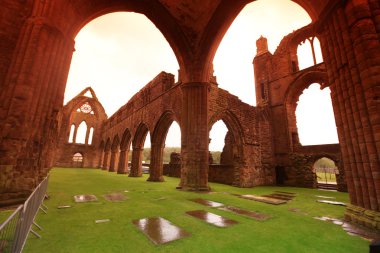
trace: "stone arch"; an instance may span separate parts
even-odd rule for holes
[[[131,168],[129,176],[132,177],[138,177],[142,176],[142,153],[144,145],[144,144],[147,134],[149,131],[148,125],[144,123],[140,123],[137,128],[135,132],[135,134],[132,141],[132,148],[133,146],[132,157]]]
[[[244,142],[244,133],[242,129],[241,125],[238,119],[233,112],[227,110],[215,114],[211,118],[209,122],[209,132],[212,127],[217,121],[222,120],[226,126],[228,130],[227,135],[230,140],[231,147],[230,147],[232,154],[233,160],[231,165],[233,166],[233,178],[232,185],[236,185],[238,186],[242,185],[242,181],[247,180],[242,174],[245,167],[244,158],[244,148],[243,150]]]
[[[102,169],[104,170],[108,170],[109,168],[110,157],[111,149],[111,142],[110,138],[108,138],[104,147],[104,152],[103,165]]]
[[[116,170],[116,166],[118,163],[118,159],[120,148],[120,141],[118,135],[116,135],[113,139],[111,147],[111,154],[110,163],[109,172],[115,172]]]
[[[317,153],[313,158],[312,163],[312,167],[315,163],[315,162],[322,158],[327,158],[333,161],[335,164],[339,173],[340,174],[336,174],[337,189],[338,191],[347,192],[347,184],[345,178],[345,173],[342,161],[341,162],[341,158],[338,154],[324,153]]]
[[[287,114],[288,130],[288,136],[291,149],[292,148],[300,145],[298,134],[298,130],[296,120],[296,113],[297,103],[302,92],[313,83],[318,83],[321,85],[321,89],[327,87],[327,73],[323,71],[309,71],[298,77],[293,83],[289,85],[288,89],[285,95],[285,106]]]
[[[98,157],[99,155],[98,162],[98,168],[101,168],[102,167],[103,157],[104,159],[105,146],[105,142],[102,140],[98,148],[98,155],[99,153]]]
[[[165,146],[165,142],[168,131],[171,125],[175,119],[174,113],[171,111],[165,111],[157,122],[152,134],[151,147],[151,158],[150,175],[147,181],[156,181],[160,182],[164,181],[163,174],[163,153]]]
[[[120,153],[118,167],[117,173],[120,174],[125,174],[127,173],[128,165],[129,150],[131,141],[131,134],[128,128],[124,131],[120,145]]]

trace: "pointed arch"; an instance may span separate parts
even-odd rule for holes
[[[132,148],[133,146],[132,157],[131,168],[129,176],[132,177],[138,177],[142,176],[142,153],[146,137],[149,131],[148,127],[144,122],[140,123],[136,130],[135,134],[132,141]]]
[[[116,135],[113,139],[111,147],[111,156],[110,161],[109,172],[115,172],[116,168],[116,166],[118,163],[118,159],[120,147],[120,141],[118,135]]]
[[[86,121],[83,120],[79,125],[77,129],[75,141],[75,143],[80,144],[85,144],[86,140],[87,126],[87,125]]]
[[[151,149],[151,159],[150,176],[147,181],[157,181],[161,182],[164,181],[163,174],[163,152],[164,150],[166,137],[169,129],[174,120],[174,113],[171,111],[165,111],[157,122],[155,126],[154,130],[152,134]]]
[[[108,170],[109,166],[109,161],[111,150],[111,142],[110,138],[108,138],[105,145],[104,152],[103,165],[102,169],[104,170]]]
[[[127,173],[128,165],[129,150],[131,142],[131,134],[128,128],[124,131],[120,145],[120,153],[118,167],[117,173],[120,174],[125,174]]]

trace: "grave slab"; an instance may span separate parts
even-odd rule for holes
[[[219,215],[201,210],[196,210],[194,211],[189,211],[185,213],[189,214],[189,215],[202,220],[206,222],[207,223],[214,225],[218,227],[223,227],[221,228],[232,226],[230,225],[238,224],[238,222],[233,220],[228,219]]]
[[[75,195],[74,198],[75,202],[79,203],[86,202],[91,202],[96,201],[98,200],[96,196],[94,195]]]
[[[109,194],[103,195],[104,198],[109,201],[114,202],[122,202],[126,200],[128,198],[121,193],[111,193]]]
[[[261,196],[255,195],[242,195],[239,197],[246,199],[253,200],[269,204],[277,205],[287,203],[287,201],[286,200],[282,200],[274,198]]]
[[[231,212],[248,217],[258,220],[262,221],[271,218],[271,216],[269,215],[264,214],[252,211],[242,209],[232,206],[227,206],[225,207],[221,207],[217,209],[221,210]]]
[[[322,203],[330,204],[334,205],[347,206],[347,204],[342,202],[335,201],[325,200],[317,200],[317,202]]]
[[[153,217],[151,218],[146,218],[133,221],[133,224],[149,238],[154,244],[158,245],[167,243],[176,240],[186,237],[190,236],[191,234],[180,228],[174,225],[169,221],[163,218],[159,217]]]
[[[204,199],[198,198],[196,199],[191,199],[191,201],[207,206],[212,207],[220,207],[225,206],[221,203],[212,201]]]

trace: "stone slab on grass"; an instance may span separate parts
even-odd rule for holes
[[[196,211],[191,211],[185,212],[189,215],[202,220],[206,222],[215,226],[225,228],[223,227],[228,227],[235,224],[238,224],[238,222],[221,216],[213,213],[207,212],[203,210],[194,210]]]
[[[271,215],[264,214],[252,211],[242,209],[232,206],[225,206],[227,207],[222,207],[217,209],[230,212],[248,217],[253,218],[257,220],[262,221],[266,220],[272,217]]]
[[[133,221],[133,224],[151,240],[154,244],[158,245],[167,243],[176,240],[186,237],[190,236],[191,234],[180,228],[176,226],[169,221],[163,218],[159,217],[153,217],[151,218],[146,218]]]
[[[126,200],[127,198],[124,194],[120,193],[112,193],[104,195],[103,196],[104,198],[109,201],[114,202],[122,202]]]
[[[274,198],[261,196],[255,195],[240,195],[240,197],[246,199],[253,200],[265,203],[274,205],[278,205],[287,203],[287,201],[286,200],[282,200]]]

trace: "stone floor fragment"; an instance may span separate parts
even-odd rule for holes
[[[253,200],[265,203],[276,205],[287,203],[287,200],[283,200],[270,197],[267,197],[255,195],[240,195],[240,197],[246,199]]]
[[[262,195],[263,197],[267,197],[279,199],[288,201],[293,199],[295,197],[293,196],[284,194],[274,193],[272,194],[266,195]]]
[[[196,199],[191,199],[191,201],[207,206],[212,207],[220,207],[225,206],[221,203],[212,201],[204,199],[198,198]]]
[[[84,202],[90,202],[97,201],[97,197],[94,195],[75,195],[74,198],[75,202],[79,203]]]
[[[176,240],[186,237],[190,236],[190,234],[184,230],[174,225],[169,221],[163,218],[159,217],[153,217],[151,218],[146,218],[133,221],[133,224],[137,226],[137,228],[145,234],[154,244],[158,245],[167,243]]]
[[[262,221],[266,220],[272,217],[271,215],[264,214],[252,211],[242,209],[232,206],[228,206],[224,207],[217,208],[220,210],[231,212],[248,217],[253,218],[257,220]]]
[[[202,220],[206,222],[207,223],[214,225],[218,227],[228,227],[235,224],[238,224],[238,222],[233,220],[231,220],[213,213],[208,212],[201,210],[196,210],[194,211],[189,211],[185,213],[189,214],[189,215]]]

